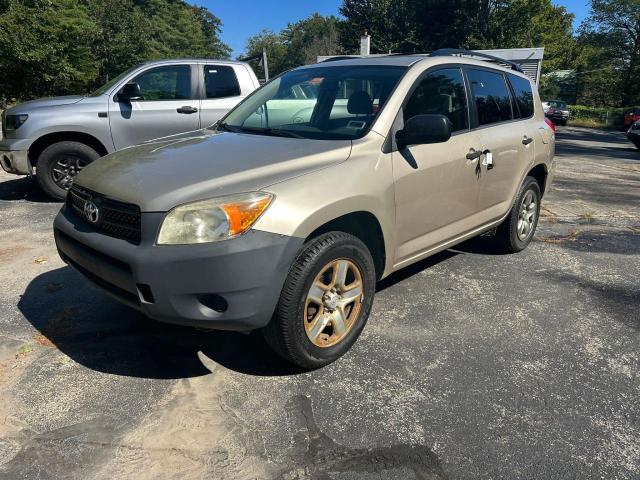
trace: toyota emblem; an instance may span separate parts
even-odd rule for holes
[[[87,200],[84,205],[84,215],[88,221],[95,224],[98,223],[99,217],[99,210],[97,206],[91,200]]]

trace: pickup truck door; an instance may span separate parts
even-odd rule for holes
[[[138,74],[128,81],[138,83],[142,96],[139,100],[118,101],[117,92],[109,103],[109,113],[111,133],[115,147],[117,150],[152,139],[200,129],[199,104],[197,86],[196,66],[187,64],[171,64],[151,68]]]
[[[201,124],[203,128],[210,126],[219,120],[230,110],[246,97],[255,87],[249,84],[247,81],[239,82],[238,75],[239,73],[244,81],[247,76],[246,72],[240,71],[236,71],[236,66],[210,63],[197,65],[199,70],[198,74],[202,86],[201,90],[200,113]]]

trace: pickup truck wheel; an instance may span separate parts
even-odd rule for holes
[[[358,338],[367,321],[373,300],[376,280],[374,262],[368,249],[361,241],[352,235],[340,232],[329,232],[312,240],[305,245],[290,269],[272,320],[263,330],[266,341],[275,352],[290,362],[305,369],[314,369],[327,365],[345,354]]]
[[[517,197],[508,215],[502,224],[498,227],[495,238],[498,248],[505,253],[515,253],[520,251],[527,247],[531,241],[535,232],[537,225],[539,216],[541,195],[538,183],[533,177],[528,176],[525,179]]]
[[[94,149],[82,143],[73,141],[63,141],[51,145],[44,150],[40,155],[37,161],[36,168],[36,178],[41,189],[50,197],[57,200],[64,200],[67,191],[71,186],[76,175],[87,165],[101,156]]]

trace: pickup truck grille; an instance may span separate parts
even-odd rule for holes
[[[141,240],[141,213],[138,206],[113,200],[103,195],[81,187],[74,185],[69,190],[66,201],[69,210],[86,224],[95,230],[106,235],[125,240],[138,245]],[[87,209],[87,204],[91,204],[96,209]]]

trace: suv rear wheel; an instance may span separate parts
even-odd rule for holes
[[[36,174],[36,178],[42,190],[50,197],[57,200],[64,200],[67,191],[71,186],[75,177],[80,170],[100,156],[94,149],[82,143],[73,141],[63,141],[48,146],[40,155],[37,162]]]
[[[283,358],[305,369],[315,369],[331,363],[346,353],[358,338],[368,319],[374,295],[376,279],[373,259],[367,247],[357,238],[349,234],[340,232],[329,232],[312,240],[305,245],[289,271],[273,318],[263,331],[267,343]]]
[[[526,248],[531,241],[535,232],[537,225],[539,216],[541,195],[539,185],[535,178],[527,176],[524,181],[517,197],[507,217],[497,230],[495,239],[497,243],[498,248],[506,253],[513,253],[518,252]]]

